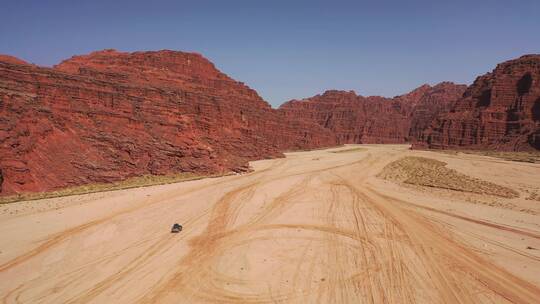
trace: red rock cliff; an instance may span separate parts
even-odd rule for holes
[[[391,98],[358,96],[355,92],[331,91],[307,99],[289,101],[275,111],[253,90],[216,69],[214,65],[199,54],[170,51],[123,53],[111,49],[71,58],[52,68],[37,67],[10,56],[0,56],[0,196],[22,192],[43,191],[96,182],[108,182],[146,174],[165,174],[181,172],[215,173],[245,169],[248,160],[281,156],[283,150],[325,147],[345,143],[401,143],[419,140],[414,147],[446,148],[450,147],[487,148],[510,150],[540,149],[540,55],[530,55],[501,64],[493,72],[480,77],[464,93],[466,86],[445,82],[434,86],[424,85],[407,94]]]
[[[249,160],[280,156],[283,149],[308,148],[335,145],[334,135],[314,123],[284,117],[274,110],[251,89],[217,70],[213,64],[198,54],[168,51],[124,53],[108,50],[71,58],[51,69],[27,64],[12,57],[0,57],[0,195],[31,191],[44,191],[89,183],[114,181],[133,176],[182,172],[215,173],[232,170],[242,170]]]
[[[491,72],[477,78],[474,83],[467,90],[462,98],[455,103],[450,112],[440,114],[429,129],[422,135],[421,142],[413,146],[417,148],[429,148],[444,149],[451,148],[488,149],[514,151],[540,149],[540,55],[527,55],[500,64]]]
[[[409,132],[409,139],[414,142],[421,136],[423,131],[430,127],[432,121],[441,113],[448,112],[451,107],[458,99],[462,97],[467,87],[466,85],[458,85],[451,82],[443,82],[434,86],[424,85],[408,94],[397,97],[404,105],[410,105],[409,116],[411,120],[411,126]]]
[[[282,105],[279,110],[287,117],[299,117],[305,120],[314,120],[320,125],[336,134],[339,143],[405,143],[417,137],[423,130],[429,126],[433,118],[439,113],[447,110],[450,105],[462,95],[465,90],[466,86],[458,85],[448,82],[444,82],[432,87],[428,85],[424,85],[407,94],[391,98],[385,98],[376,96],[366,97],[360,96],[351,91],[327,91],[321,95],[301,100],[292,100]]]

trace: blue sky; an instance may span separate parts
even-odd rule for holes
[[[50,66],[74,55],[109,48],[125,51],[169,49],[200,52],[224,72],[258,91],[261,96],[275,106],[289,99],[308,97],[330,89],[355,90],[358,94],[392,96],[407,92],[424,83],[434,84],[445,80],[470,84],[476,76],[492,70],[497,63],[529,53],[540,53],[540,0],[428,1],[423,0],[397,1],[233,1],[135,1],[1,1],[2,15],[0,30],[0,53],[13,55],[36,64]]]

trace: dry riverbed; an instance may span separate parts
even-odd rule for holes
[[[540,164],[510,161],[476,154],[412,151],[403,145],[348,145],[335,149],[288,153],[286,158],[253,162],[254,172],[237,176],[229,176],[162,185],[6,204],[0,206],[0,299],[4,303],[536,303],[540,297]],[[185,227],[180,234],[170,234],[170,226],[177,222]]]

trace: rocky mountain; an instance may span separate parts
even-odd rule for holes
[[[540,55],[530,55],[500,64],[493,72],[479,77],[471,87],[445,82],[432,86],[424,85],[407,94],[390,98],[374,96],[365,97],[352,92],[332,90],[307,99],[290,101],[275,110],[253,90],[223,73],[200,54],[169,51],[123,53],[113,50],[104,50],[66,60],[52,68],[36,66],[10,56],[0,55],[0,195],[51,190],[92,183],[110,182],[147,174],[158,175],[186,172],[205,174],[247,170],[247,161],[283,156],[282,151],[326,147],[347,143],[398,143],[415,142],[415,148],[485,148],[505,150],[540,149]]]
[[[411,123],[408,136],[410,141],[413,141],[420,137],[425,130],[430,127],[431,123],[436,116],[449,110],[456,100],[462,97],[467,87],[466,85],[460,85],[449,82],[443,82],[434,86],[424,85],[408,94],[397,97],[404,106],[409,106],[409,110],[408,114]]]
[[[197,54],[169,51],[122,53],[111,49],[69,59],[52,68],[39,67],[8,56],[0,57],[0,177],[0,194],[7,195],[21,192],[44,191],[90,183],[115,181],[134,176],[183,172],[214,173],[245,170],[248,160],[282,156],[281,150],[289,149],[310,148],[336,145],[335,138],[331,132],[312,122],[283,117],[250,88],[220,72],[207,59]]]
[[[466,91],[463,97],[456,102],[448,112],[444,112],[438,115],[428,130],[420,137],[420,141],[414,145],[415,148],[458,149],[462,148],[471,149],[486,149],[508,151],[536,150],[540,149],[540,55],[527,55],[500,64],[491,72],[479,77],[475,81]]]
[[[298,117],[304,120],[314,120],[321,126],[332,131],[336,135],[338,143],[406,143],[417,137],[426,129],[437,114],[448,110],[451,104],[461,96],[467,87],[448,82],[444,82],[434,86],[424,85],[407,94],[390,98],[375,96],[366,97],[359,95],[352,91],[327,91],[320,95],[300,100],[293,100],[283,104],[279,109],[286,117]]]

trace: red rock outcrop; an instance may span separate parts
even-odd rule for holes
[[[365,97],[357,95],[353,92],[331,90],[310,98],[299,100],[293,100],[285,103],[278,109],[287,117],[298,117],[304,120],[314,120],[321,126],[332,131],[336,136],[339,143],[404,143],[407,139],[408,121],[405,113],[399,104],[394,104],[391,100],[380,97]],[[394,121],[390,125],[389,121]]]
[[[443,82],[434,86],[424,85],[415,90],[410,93],[397,97],[405,105],[411,106],[409,113],[411,124],[409,132],[409,137],[410,141],[414,141],[420,137],[423,131],[430,127],[432,122],[439,114],[448,112],[451,107],[458,99],[462,97],[467,87],[466,85],[460,85],[449,82]]]
[[[304,120],[314,120],[320,125],[336,134],[339,143],[405,143],[418,136],[423,130],[429,126],[433,118],[439,113],[448,109],[450,105],[461,96],[465,90],[466,85],[458,85],[448,82],[444,82],[434,86],[424,85],[407,94],[391,98],[386,98],[375,96],[366,97],[360,96],[352,91],[327,91],[321,95],[301,100],[292,100],[282,105],[279,110],[287,117],[298,117]]]
[[[540,149],[540,55],[527,55],[500,64],[491,72],[477,78],[473,84],[467,90],[462,98],[456,102],[450,111],[439,115],[429,129],[425,131],[421,138],[421,142],[415,144],[413,148],[455,149],[459,148],[474,149],[489,149],[505,151],[516,151]]]
[[[4,55],[0,54],[0,62],[15,64],[28,64],[28,63],[22,60],[12,56],[6,55]]]
[[[282,156],[281,151],[286,149],[309,148],[336,145],[333,133],[313,123],[284,117],[274,110],[251,89],[217,70],[214,65],[200,55],[172,51],[122,53],[111,49],[71,58],[52,68],[38,67],[10,57],[0,57],[0,182],[0,195],[7,195],[22,192],[46,191],[71,186],[100,182],[108,182],[146,174],[164,174],[180,172],[216,173],[233,170],[244,170],[248,160]]]
[[[433,86],[424,85],[407,94],[391,98],[358,96],[355,92],[331,91],[307,99],[289,101],[275,111],[253,90],[216,69],[214,65],[199,54],[170,51],[123,53],[111,49],[71,58],[52,68],[39,67],[10,56],[0,55],[0,195],[51,190],[90,183],[115,181],[147,174],[166,174],[182,172],[215,173],[245,170],[248,161],[262,158],[281,157],[284,150],[317,148],[346,143],[403,143],[420,139],[413,147],[446,148],[464,147],[509,150],[540,149],[540,55],[529,55],[499,65],[493,72],[480,77],[465,91],[465,86],[446,82]]]

